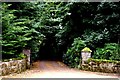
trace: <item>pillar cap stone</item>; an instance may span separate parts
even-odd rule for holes
[[[86,48],[82,49],[82,52],[90,52],[91,54],[92,50],[89,49],[91,48],[85,47]]]

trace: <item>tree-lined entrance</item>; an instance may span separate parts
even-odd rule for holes
[[[79,66],[81,55],[81,51],[84,47],[88,47],[89,48],[93,51],[92,54],[92,58],[97,59],[103,59],[120,61],[120,43],[119,45],[120,39],[119,40],[120,32],[120,4],[112,2],[106,3],[98,2],[100,3],[82,2],[84,3],[78,2],[77,3],[71,2],[22,2],[18,2],[17,4],[13,2],[11,3],[5,3],[5,1],[2,5],[2,30],[0,36],[0,43],[2,46],[2,54],[4,55],[3,59],[21,59],[25,58],[25,57],[22,52],[24,48],[27,48],[31,50],[31,56],[33,61],[36,60],[60,60],[67,64],[69,66],[74,68],[78,68]]]
[[[56,34],[52,34],[48,33],[45,40],[44,40],[42,45],[41,45],[38,53],[39,55],[39,59],[42,60],[62,60],[59,58],[62,58],[62,54],[61,57],[58,52],[57,54],[56,48],[57,50],[56,42],[56,38],[53,36]]]

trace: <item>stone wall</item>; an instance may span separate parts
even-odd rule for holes
[[[102,60],[104,61],[89,60],[91,61],[86,61],[86,63],[82,64],[81,67],[82,70],[94,71],[95,72],[100,72],[113,73],[120,73],[120,61],[112,62]]]
[[[14,73],[21,73],[21,72],[26,70],[28,66],[27,64],[28,60],[24,59],[20,60],[12,60],[8,62],[0,62],[0,76],[2,76]]]

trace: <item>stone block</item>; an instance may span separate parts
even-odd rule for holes
[[[17,73],[18,71],[18,66],[12,66],[11,69],[11,73]]]
[[[115,65],[114,67],[114,71],[117,73],[120,73],[120,65]]]
[[[101,72],[101,70],[100,66],[96,66],[98,67],[96,68],[97,72]]]
[[[92,65],[96,65],[96,63],[92,61],[88,64]]]
[[[11,67],[12,65],[13,64],[9,62],[8,67]]]
[[[18,65],[19,68],[22,68],[22,64],[20,62]]]
[[[10,66],[13,66],[14,61],[10,60],[12,61],[9,61]]]
[[[2,63],[2,68],[7,68],[7,64],[6,63]]]
[[[97,65],[93,65],[92,68],[92,70],[97,72],[98,66]]]
[[[17,59],[16,61],[13,61],[12,66],[16,66],[18,63]]]
[[[4,68],[3,70],[2,68],[2,75],[6,75],[9,74],[9,69],[8,68]]]
[[[107,68],[109,73],[114,72],[113,69],[114,63],[108,63],[108,64]]]
[[[21,71],[25,71],[26,70],[26,66],[24,64],[21,69],[23,70]]]
[[[18,72],[16,73],[21,73],[22,71],[22,64],[20,64],[22,63],[18,64]]]

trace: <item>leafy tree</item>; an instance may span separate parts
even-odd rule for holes
[[[92,52],[96,51],[96,48],[100,48],[104,46],[104,44],[109,43],[119,43],[119,35],[120,29],[119,25],[120,21],[119,19],[120,15],[120,7],[119,3],[110,2],[108,3],[88,3],[90,2],[83,3],[79,2],[75,3],[69,2],[70,3],[54,2],[31,2],[23,3],[25,2],[21,2],[17,3],[3,3],[2,6],[2,18],[3,32],[2,36],[3,42],[2,41],[3,50],[3,54],[10,53],[16,54],[21,52],[24,47],[27,47],[31,49],[32,53],[39,56],[43,53],[42,55],[47,56],[53,56],[57,58],[62,58],[62,54],[66,54],[68,48],[69,49],[75,38],[79,37],[83,40],[86,42],[84,43],[94,51]]]
[[[35,40],[38,45],[39,42],[37,41],[42,41],[42,40],[44,36],[39,32],[34,29],[36,28],[30,28],[31,26],[32,20],[26,18],[27,16],[20,18],[22,17],[18,18],[20,17],[16,15],[15,17],[15,13],[18,12],[18,10],[17,10],[12,9],[11,11],[10,6],[13,4],[9,4],[3,3],[2,6],[2,11],[3,9],[2,13],[3,17],[2,15],[2,22],[3,32],[2,36],[3,40],[2,44],[3,48],[2,52],[4,56],[2,57],[6,58],[10,58],[10,56],[8,57],[4,54],[15,54],[12,56],[16,57],[15,56],[22,52],[22,49],[27,46],[28,46],[28,43],[34,40],[34,42]],[[34,49],[31,47],[30,47],[30,48]],[[33,49],[32,51],[34,51]]]
[[[93,58],[98,59],[102,59],[115,60],[120,60],[120,53],[118,52],[119,46],[118,44],[114,43],[109,43],[105,44],[104,48],[97,48],[97,49],[93,57]]]
[[[80,63],[81,55],[81,51],[86,45],[84,41],[80,39],[80,37],[76,38],[75,37],[73,44],[72,42],[72,47],[67,50],[66,54],[63,55],[63,62],[70,66],[71,67],[78,67],[79,63]]]

